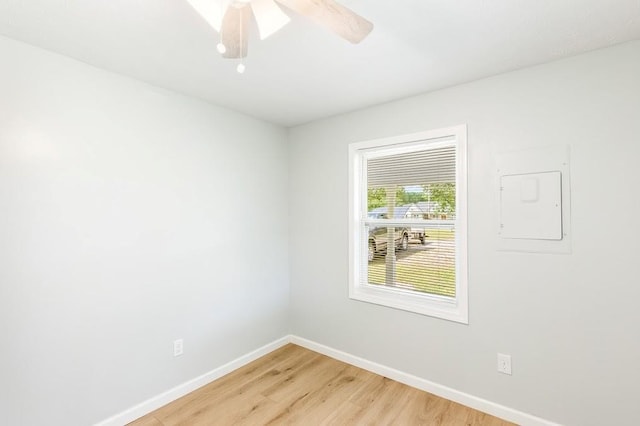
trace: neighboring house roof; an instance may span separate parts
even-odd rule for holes
[[[420,202],[416,203],[417,207],[425,213],[433,213],[438,211],[439,207],[439,203],[435,201],[428,201],[430,202],[423,201],[425,202]]]
[[[418,207],[426,214],[441,214],[440,209],[440,204],[434,200],[429,202],[420,202],[416,203]],[[446,214],[448,218],[455,219],[455,212],[449,212],[444,214]]]
[[[439,214],[439,203],[434,201],[427,202],[421,202],[408,204],[394,207],[394,219],[402,219],[416,217],[411,214],[415,214],[421,215],[426,214]],[[368,212],[369,217],[372,218],[379,219],[386,218],[388,207],[384,206],[373,209]],[[455,218],[455,212],[451,212],[446,216]]]
[[[426,213],[426,211],[422,210],[419,206],[413,203],[404,205],[394,207],[394,218],[398,219],[403,218],[407,218],[412,213],[416,212],[420,214]],[[388,207],[384,206],[373,209],[368,212],[370,216],[375,216],[384,215],[388,212]]]

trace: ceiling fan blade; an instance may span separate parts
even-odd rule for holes
[[[261,40],[263,40],[283,27],[290,21],[289,16],[283,12],[274,0],[254,0],[250,3],[256,20]]]
[[[251,11],[248,3],[241,5],[232,5],[228,7],[222,22],[221,35],[221,40],[226,49],[223,58],[243,58],[247,56],[248,44],[248,28]]]
[[[218,32],[220,31],[223,16],[223,12],[227,7],[227,1],[223,0],[219,2],[213,2],[210,0],[187,0],[193,9],[204,18],[206,22]]]
[[[373,24],[349,9],[337,3],[333,0],[277,0],[279,3],[329,29],[354,44],[358,43],[364,39],[373,29]]]

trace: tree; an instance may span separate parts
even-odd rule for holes
[[[396,204],[403,205],[421,202],[429,200],[425,191],[420,191],[418,192],[414,191],[406,192],[405,188],[401,188],[402,192],[398,191],[398,200],[402,200]]]
[[[368,211],[371,211],[373,209],[387,205],[386,204],[386,192],[384,188],[368,188],[367,197]]]
[[[437,203],[437,212],[440,214],[450,214],[455,212],[456,206],[455,202],[456,200],[456,194],[455,183],[437,183],[435,184],[431,184],[425,189],[430,192],[430,199]]]
[[[429,200],[428,199],[426,191],[408,191],[402,186],[398,186],[396,192],[396,206],[400,206]],[[376,208],[386,206],[386,192],[385,188],[368,188],[368,193],[367,202],[369,211]]]
[[[427,201],[427,194],[424,192],[407,192],[403,186],[398,186],[396,192],[396,206],[400,206],[423,201]],[[368,188],[367,202],[369,211],[376,208],[385,206],[387,205],[386,198],[386,192],[385,188]]]

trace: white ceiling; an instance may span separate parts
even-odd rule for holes
[[[528,66],[635,39],[640,39],[640,0],[344,0],[340,2],[375,23],[373,33],[359,45],[352,45],[292,12],[292,23],[265,41],[259,41],[254,26],[250,39],[246,74],[235,73],[235,61],[221,58],[216,52],[217,34],[193,11],[185,0],[0,0],[0,34],[69,56],[90,64],[196,97],[278,124],[290,126],[384,102]]]

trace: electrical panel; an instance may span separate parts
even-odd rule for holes
[[[500,226],[499,235],[503,238],[524,239],[559,240],[563,239],[562,226],[562,174],[558,171],[551,172],[519,174],[500,176]]]
[[[496,159],[497,212],[497,245],[499,250],[547,253],[571,253],[570,206],[570,184],[569,151],[568,146],[541,148],[499,154]]]

